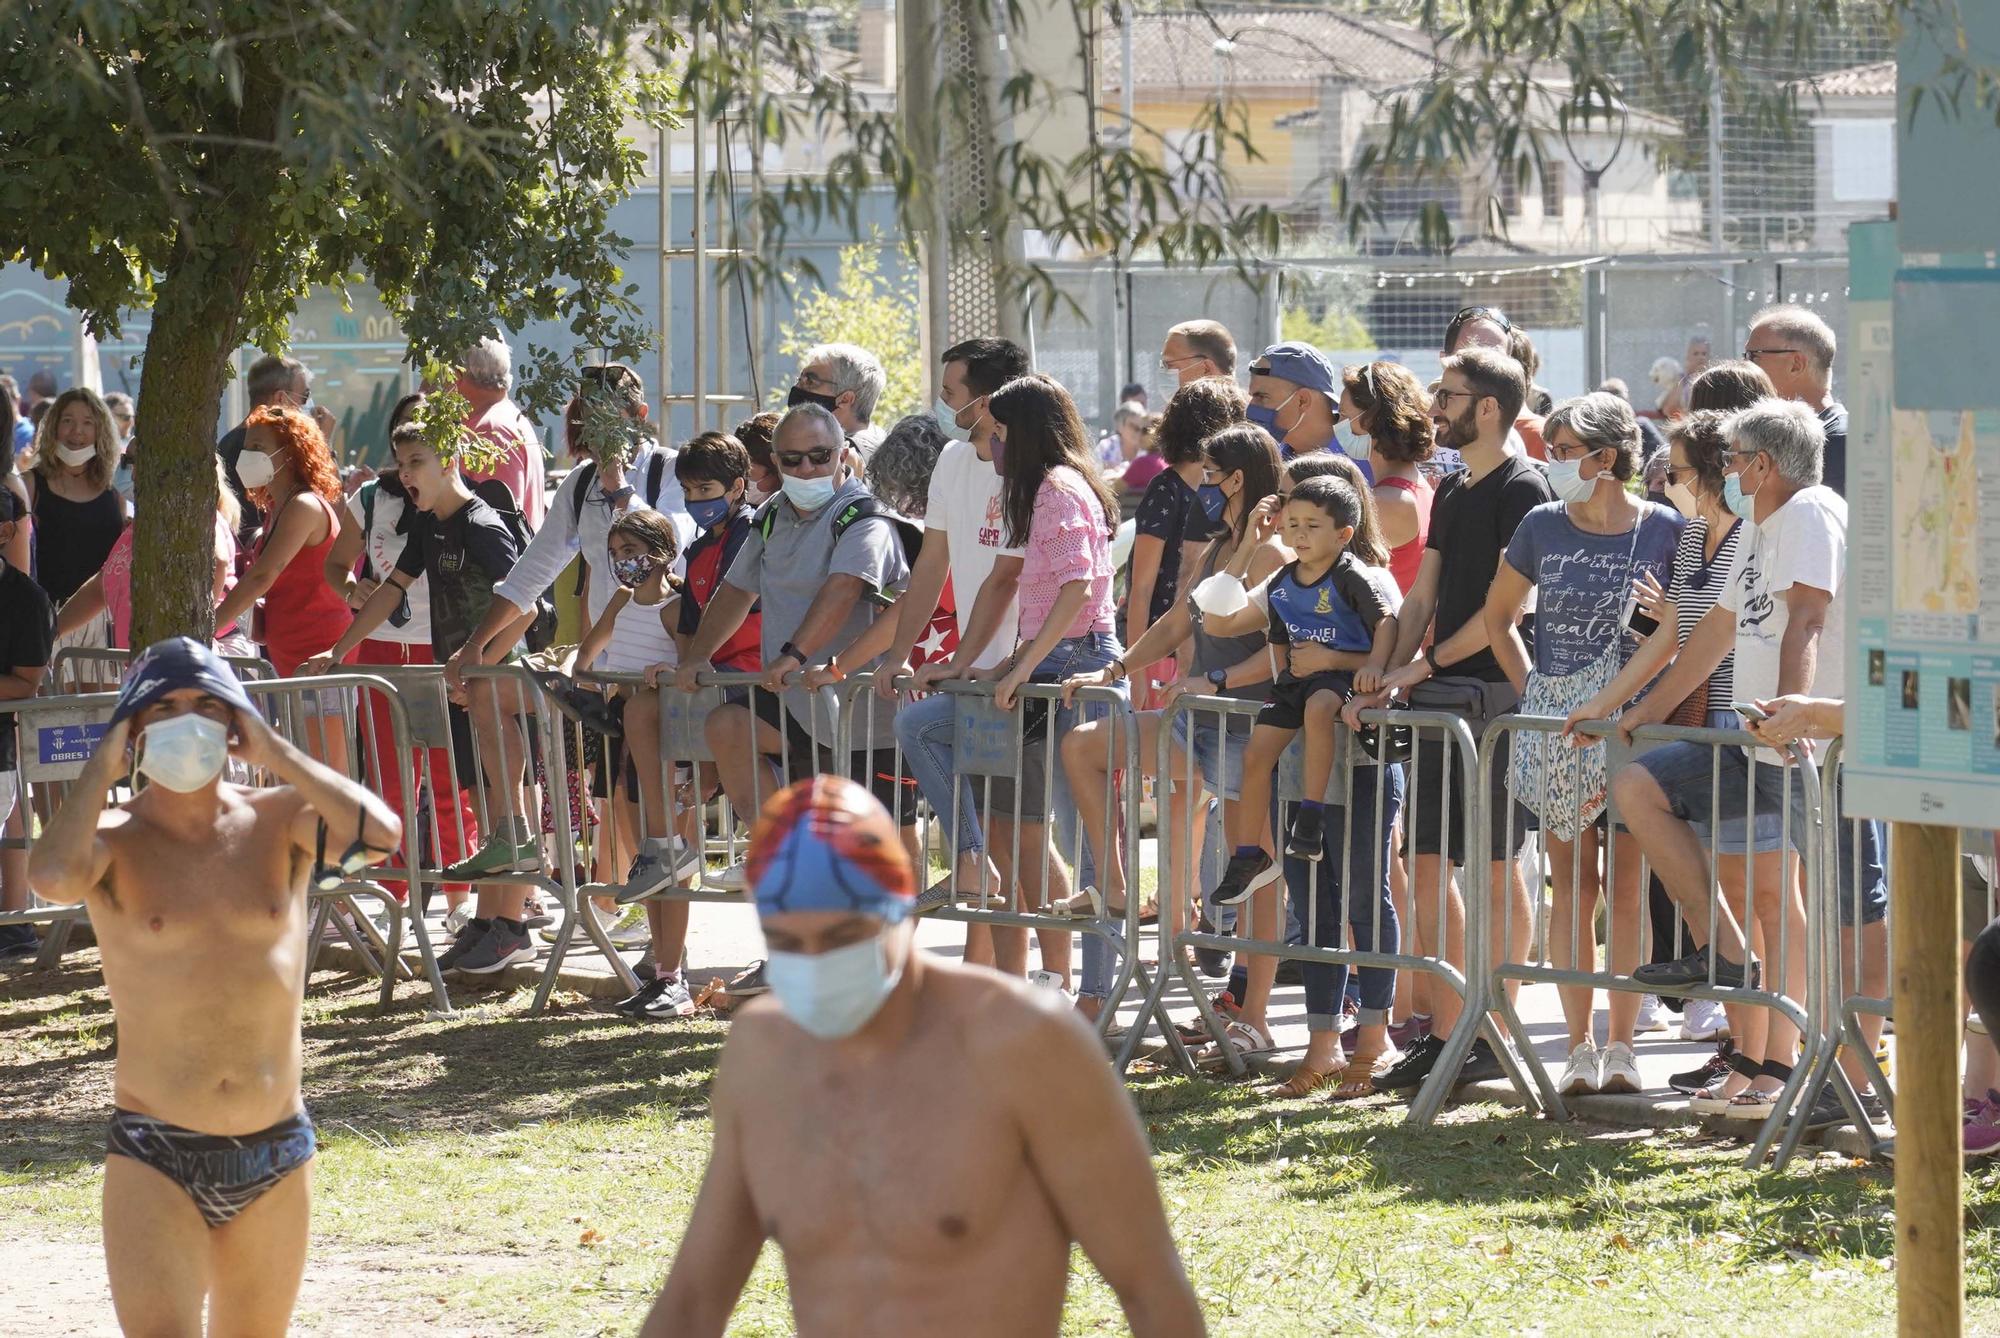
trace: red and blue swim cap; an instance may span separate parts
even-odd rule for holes
[[[754,826],[747,858],[748,881],[760,916],[799,911],[834,910],[874,915],[892,924],[901,921],[914,908],[915,878],[894,820],[866,788],[843,777],[822,774],[793,784],[767,800]]]

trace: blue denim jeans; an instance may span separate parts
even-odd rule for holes
[[[1357,768],[1353,775],[1352,802],[1347,808],[1326,807],[1323,858],[1315,863],[1287,856],[1284,869],[1292,907],[1299,922],[1310,927],[1317,947],[1340,947],[1343,919],[1351,929],[1355,950],[1394,953],[1400,945],[1400,927],[1389,890],[1390,835],[1404,800],[1405,780],[1400,765],[1382,770],[1381,812],[1377,813],[1376,767]],[[1309,1032],[1337,1030],[1349,968],[1309,960],[1301,963]],[[1389,967],[1367,966],[1358,968],[1362,1024],[1386,1023],[1393,999],[1396,973]],[[1375,932],[1379,913],[1380,937]]]
[[[1113,633],[1092,633],[1060,642],[1032,673],[1035,679],[1056,680],[1101,669],[1121,654],[1122,646]],[[1051,806],[1059,855],[1077,850],[1075,877],[1077,887],[1099,885],[1090,841],[1080,838],[1077,808],[1071,796],[1065,769],[1059,765],[1054,768]],[[1083,963],[1079,993],[1101,999],[1107,998],[1118,970],[1121,951],[1096,933],[1081,935]],[[1060,757],[1061,740],[1079,722],[1108,715],[1109,704],[1097,702],[1053,709],[1048,728]],[[1112,934],[1122,936],[1122,922],[1107,921]]]
[[[957,853],[984,852],[985,840],[969,779],[953,776],[953,738],[955,731],[955,701],[949,694],[939,693],[899,705],[894,718],[894,732],[921,794],[942,822],[951,822],[954,810],[954,787],[957,820],[953,843]]]

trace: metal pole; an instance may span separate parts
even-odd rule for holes
[[[705,331],[707,276],[706,210],[708,205],[706,140],[708,129],[702,92],[697,82],[692,90],[691,131],[693,196],[692,223],[691,355],[693,360],[692,397],[692,433],[697,435],[706,429],[708,382]],[[702,56],[703,31],[699,23],[690,30],[690,69],[698,69]]]
[[[1722,127],[1723,117],[1723,97],[1721,84],[1718,77],[1711,88],[1708,124],[1709,190],[1709,243],[1712,250],[1718,252],[1724,249],[1724,212]]]
[[[663,124],[658,133],[657,185],[658,189],[658,351],[657,390],[661,409],[655,424],[660,446],[667,447],[672,440],[671,419],[672,365],[671,357],[672,339],[671,240],[672,204],[670,167],[671,161],[671,142],[669,129]]]

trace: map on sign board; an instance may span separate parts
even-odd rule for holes
[[[1893,223],[1853,229],[1847,395],[1850,406],[1846,801],[1849,815],[1980,828],[2000,827],[2000,382],[1965,365],[1961,332],[1976,327],[2000,294],[1993,270],[1957,257],[1948,264],[1906,266],[1897,251]]]

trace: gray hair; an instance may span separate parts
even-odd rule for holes
[[[831,343],[813,347],[805,355],[800,364],[802,368],[824,362],[828,369],[827,378],[834,386],[834,395],[850,392],[854,393],[853,414],[863,426],[871,421],[873,412],[886,384],[886,375],[878,359],[870,352],[856,345],[844,343]]]
[[[1641,434],[1629,402],[1611,393],[1598,391],[1563,401],[1552,410],[1545,423],[1543,440],[1552,442],[1557,429],[1566,429],[1590,450],[1615,450],[1614,477],[1628,481],[1637,471]]]
[[[513,376],[511,366],[511,349],[506,340],[490,335],[481,339],[464,353],[460,360],[460,370],[465,379],[476,385],[506,393],[511,390]]]
[[[1724,425],[1724,433],[1739,456],[1760,453],[1769,455],[1781,477],[1796,488],[1813,487],[1821,483],[1825,448],[1825,430],[1816,412],[1801,401],[1766,399],[1731,416]]]
[[[1800,306],[1781,303],[1758,311],[1751,319],[1750,329],[1767,328],[1774,335],[1808,355],[1814,368],[1823,376],[1831,372],[1837,350],[1837,339],[1834,331],[1818,314]]]
[[[831,411],[818,404],[802,403],[787,410],[774,428],[772,437],[774,450],[779,438],[793,422],[805,422],[817,427],[827,438],[827,444],[838,450],[846,447],[848,440],[846,432]]]
[[[267,404],[278,394],[290,392],[296,380],[303,376],[310,385],[309,375],[300,361],[291,357],[272,354],[260,357],[251,363],[245,377],[246,393],[253,406]]]
[[[1114,413],[1114,426],[1122,426],[1129,421],[1137,421],[1143,426],[1149,412],[1145,405],[1136,400],[1128,400],[1118,405]]]
[[[897,421],[869,458],[865,473],[866,483],[878,498],[906,517],[921,518],[927,509],[929,483],[939,456],[948,440],[937,420],[930,414],[911,414]]]

